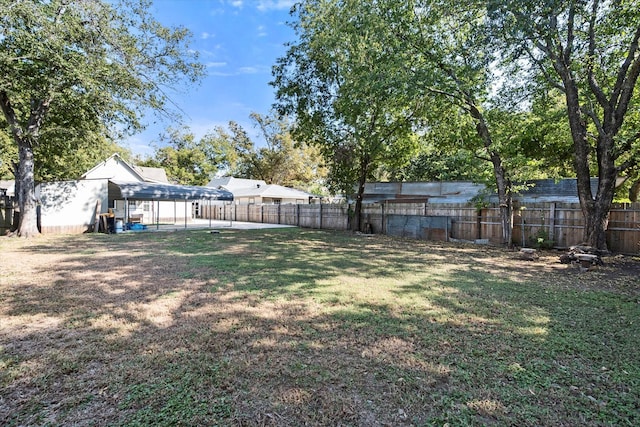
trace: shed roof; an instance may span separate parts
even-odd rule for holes
[[[126,182],[109,180],[108,189],[109,199],[161,200],[177,200],[181,199],[192,200],[208,200],[233,201],[233,194],[225,190],[207,187],[166,184],[161,183],[139,182]]]

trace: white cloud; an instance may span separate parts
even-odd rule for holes
[[[201,39],[205,40],[211,38],[215,37],[215,34],[213,34],[206,32],[202,32],[201,35]]]
[[[241,74],[255,74],[259,72],[259,68],[258,67],[246,66],[247,67],[242,67],[238,68],[238,73]]]
[[[204,56],[207,57],[214,57],[217,55],[215,51],[220,50],[222,46],[220,44],[213,47],[215,49],[211,50],[205,49],[199,50],[199,53]]]
[[[228,77],[244,75],[250,75],[270,72],[270,67],[262,66],[243,66],[245,67],[240,67],[231,72],[218,70],[216,71],[211,71],[208,73],[210,76],[223,77]],[[223,63],[219,63],[219,67],[227,66],[229,64]],[[210,66],[207,64],[207,68],[215,68],[215,66]]]
[[[294,4],[296,0],[259,0],[258,2],[257,9],[261,11],[290,9]]]
[[[234,73],[225,72],[219,71],[215,71],[207,73],[209,76],[218,77],[231,77],[235,75]]]
[[[243,0],[234,0],[230,2],[231,6],[238,8],[242,8],[243,6]]]
[[[217,68],[226,66],[228,64],[225,62],[210,62],[206,63],[206,65],[207,68]]]
[[[267,30],[266,32],[266,27],[263,25],[259,25],[257,29],[258,33],[258,37],[264,37],[268,35]]]

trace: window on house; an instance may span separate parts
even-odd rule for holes
[[[249,197],[249,204],[255,204],[255,198],[251,197],[250,199]]]
[[[282,199],[277,198],[275,198],[271,200],[274,202],[272,203],[278,205],[282,203]]]
[[[143,208],[144,212],[150,212],[150,201],[144,201],[143,204]]]
[[[136,201],[133,201],[129,200],[128,203],[128,209],[132,211],[137,209],[137,205]]]

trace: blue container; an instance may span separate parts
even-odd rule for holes
[[[118,233],[122,233],[123,231],[123,227],[124,225],[123,220],[116,220],[115,223],[115,232]]]

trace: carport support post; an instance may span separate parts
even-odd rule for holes
[[[185,229],[187,229],[187,205],[188,201],[189,200],[185,199],[185,208],[184,219]]]
[[[125,223],[128,222],[129,213],[128,211],[129,209],[128,200],[125,196],[124,201],[125,208],[124,211],[124,219]],[[126,224],[123,228],[124,229],[126,228]]]
[[[160,200],[157,201],[156,218],[156,226],[157,230],[159,230],[159,226],[160,210],[160,204],[159,206]]]
[[[209,228],[213,227],[212,226],[212,210],[211,201],[209,198],[208,203],[208,210],[209,224]]]

